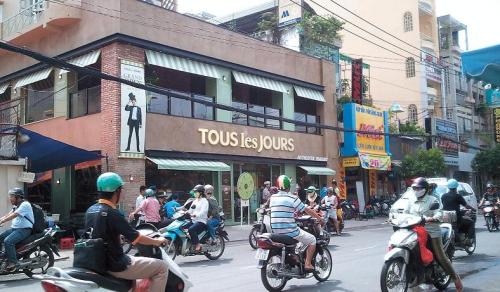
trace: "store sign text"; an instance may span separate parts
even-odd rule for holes
[[[265,150],[285,151],[292,152],[295,150],[294,141],[292,138],[279,137],[275,137],[260,135],[257,137],[253,137],[249,136],[245,133],[230,132],[200,128],[198,131],[201,135],[201,144],[220,145],[226,147],[238,147],[246,149],[253,149],[260,153]]]

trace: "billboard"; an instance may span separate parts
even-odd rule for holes
[[[442,151],[444,156],[445,162],[448,165],[458,166],[459,146],[458,142],[454,142],[459,140],[457,123],[452,121],[436,118],[427,118],[425,122],[426,130],[429,134],[429,132],[433,135],[433,139],[430,139],[427,145],[427,149],[433,148],[437,148]]]
[[[358,104],[362,104],[363,98],[363,63],[362,59],[353,59],[352,62],[352,77],[351,84],[352,90],[351,88],[352,100],[353,102]]]
[[[278,10],[279,14],[278,23],[278,27],[283,27],[289,25],[294,24],[300,21],[302,17],[302,6],[298,5],[295,1],[287,0],[279,0],[279,8]]]

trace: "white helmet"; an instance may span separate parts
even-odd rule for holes
[[[206,193],[214,194],[213,193],[214,191],[214,187],[212,185],[208,184],[204,186],[205,192]]]

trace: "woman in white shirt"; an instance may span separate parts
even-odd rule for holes
[[[193,190],[195,195],[195,199],[194,199],[188,212],[191,216],[193,224],[189,227],[188,232],[191,238],[191,242],[195,247],[196,252],[201,252],[201,245],[198,237],[200,233],[207,229],[208,212],[209,208],[209,204],[204,192],[204,185],[197,185]]]

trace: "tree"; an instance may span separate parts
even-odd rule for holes
[[[302,31],[302,33],[306,40],[328,45],[335,46],[335,44],[340,38],[339,31],[341,31],[343,27],[344,23],[333,16],[332,15],[323,17],[318,15],[313,14],[310,12],[305,12],[302,21],[300,22],[299,27]]]
[[[496,180],[500,179],[500,144],[497,144],[496,147],[488,150],[484,150],[476,154],[472,164],[473,169],[483,175],[485,175],[489,178]]]
[[[261,17],[261,22],[257,23],[257,27],[259,32],[270,32],[272,38],[271,42],[279,45],[281,40],[281,31],[279,27],[278,26],[278,17],[276,13],[277,12],[265,12],[267,13],[263,13]]]
[[[408,155],[403,159],[402,164],[402,175],[404,178],[423,177],[434,177],[444,175],[446,168],[443,155],[441,151],[436,148],[432,148],[434,149],[426,150],[422,149],[413,154]]]

